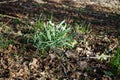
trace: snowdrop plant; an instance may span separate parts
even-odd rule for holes
[[[60,23],[56,25],[53,23],[51,22],[53,21],[50,21],[46,23],[42,23],[44,24],[39,26],[40,27],[36,29],[32,39],[33,39],[34,45],[36,48],[43,52],[44,51],[48,50],[49,49],[60,48],[73,47],[72,42],[72,38],[69,34],[69,33],[71,30],[71,28],[64,22],[66,21],[63,21]],[[38,23],[40,24],[40,22]]]

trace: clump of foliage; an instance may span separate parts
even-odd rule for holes
[[[8,48],[9,44],[14,44],[16,42],[14,40],[10,40],[7,38],[6,38],[2,35],[0,35],[0,48],[4,49],[5,50]]]
[[[117,69],[117,72],[120,73],[120,46],[119,46],[114,56],[114,58],[113,56],[110,62],[111,65],[116,69]]]
[[[75,27],[75,31],[80,34],[84,34],[88,32],[90,28],[90,24],[91,23],[87,24],[84,22],[80,23],[82,24],[77,24],[76,22]]]
[[[49,49],[60,48],[73,47],[72,44],[72,38],[69,34],[69,33],[71,30],[70,26],[65,23],[65,21],[62,21],[61,23],[54,25],[56,24],[52,23],[52,21],[50,21],[46,23],[44,22],[37,22],[36,26],[38,27],[35,29],[35,32],[32,38],[33,40],[33,45],[38,49],[43,52],[48,50]]]

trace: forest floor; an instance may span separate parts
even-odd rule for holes
[[[89,6],[89,5],[84,8],[80,7],[80,8],[67,5],[68,4],[61,4],[49,2],[49,3],[40,4],[33,2],[26,2],[18,1],[16,2],[0,4],[0,80],[57,80],[55,79],[62,80],[116,80],[120,80],[120,76],[117,72],[109,63],[110,60],[117,49],[119,45],[120,39],[120,15],[118,14],[108,12],[100,11],[96,11],[95,7],[96,8],[99,9],[99,7],[93,6]],[[50,17],[54,21],[52,22],[59,23],[65,19],[66,23],[71,25],[73,30],[73,34],[75,34],[74,39],[77,43],[74,48],[70,49],[60,50],[59,49],[47,51],[48,52],[46,56],[45,57],[41,57],[42,53],[41,55],[35,48],[33,48],[31,44],[27,44],[25,41],[24,36],[28,34],[34,32],[32,31],[30,26],[36,27],[36,20],[41,19],[45,22],[49,21]],[[87,31],[82,33],[80,32],[74,31],[75,29],[76,24],[77,24],[81,25],[83,22],[85,26],[89,24],[91,24],[90,25]]]

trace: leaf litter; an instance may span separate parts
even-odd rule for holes
[[[93,11],[89,12],[80,12],[74,9],[73,7],[73,9],[65,7],[65,10],[61,9],[62,5],[54,3],[47,4],[43,5],[40,7],[35,6],[34,2],[25,2],[19,1],[17,2],[9,4],[5,4],[1,5],[0,13],[4,13],[4,14],[12,16],[17,19],[19,18],[20,23],[19,27],[18,25],[14,20],[14,19],[7,16],[3,18],[4,17],[0,17],[0,22],[4,22],[5,24],[6,25],[0,27],[0,35],[4,35],[3,39],[5,38],[9,40],[16,40],[16,42],[12,42],[4,49],[0,48],[0,80],[47,80],[45,79],[52,80],[57,80],[55,79],[63,80],[61,79],[70,80],[116,80],[120,79],[118,75],[111,75],[110,75],[105,72],[111,72],[111,74],[112,74],[112,67],[108,66],[107,63],[107,58],[108,60],[112,56],[112,52],[116,49],[119,44],[119,38],[118,40],[119,30],[119,26],[120,26],[117,19],[114,20],[116,21],[110,20],[102,14],[106,14],[112,18],[111,13],[103,13],[101,14]],[[62,50],[57,49],[48,52],[49,54],[45,57],[39,57],[34,50],[34,48],[30,47],[30,44],[26,44],[23,39],[24,39],[23,35],[28,33],[32,31],[26,24],[23,24],[23,21],[29,24],[32,22],[34,17],[38,17],[39,16],[41,12],[45,12],[43,16],[48,17],[50,13],[54,13],[53,17],[56,23],[57,22],[62,21],[62,19],[64,19],[69,23],[74,26],[74,22],[78,22],[79,24],[80,19],[91,23],[90,29],[91,29],[90,33],[81,34],[81,33],[77,34],[75,38],[76,42],[78,43],[75,42],[76,47],[74,49]],[[99,20],[99,15],[103,19]],[[8,12],[7,9],[8,9],[12,10]],[[50,7],[51,8],[51,12],[49,12]],[[104,59],[102,61],[98,60],[100,59]],[[46,19],[45,21],[47,21],[47,17]],[[16,8],[14,7],[17,6]],[[5,8],[4,10],[2,9]],[[28,17],[23,17],[26,16]]]

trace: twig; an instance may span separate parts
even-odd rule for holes
[[[0,14],[0,17],[7,17],[12,19],[16,19],[23,23],[24,24],[25,24],[27,23],[23,21],[19,18],[7,15]]]
[[[8,20],[3,26],[2,24],[2,27],[7,25],[11,20],[12,19]]]
[[[61,66],[63,69],[64,74],[67,76],[67,72],[66,69],[62,63]]]
[[[2,4],[14,2],[19,1],[17,0],[14,0],[10,1],[6,1],[0,2],[0,4]]]

